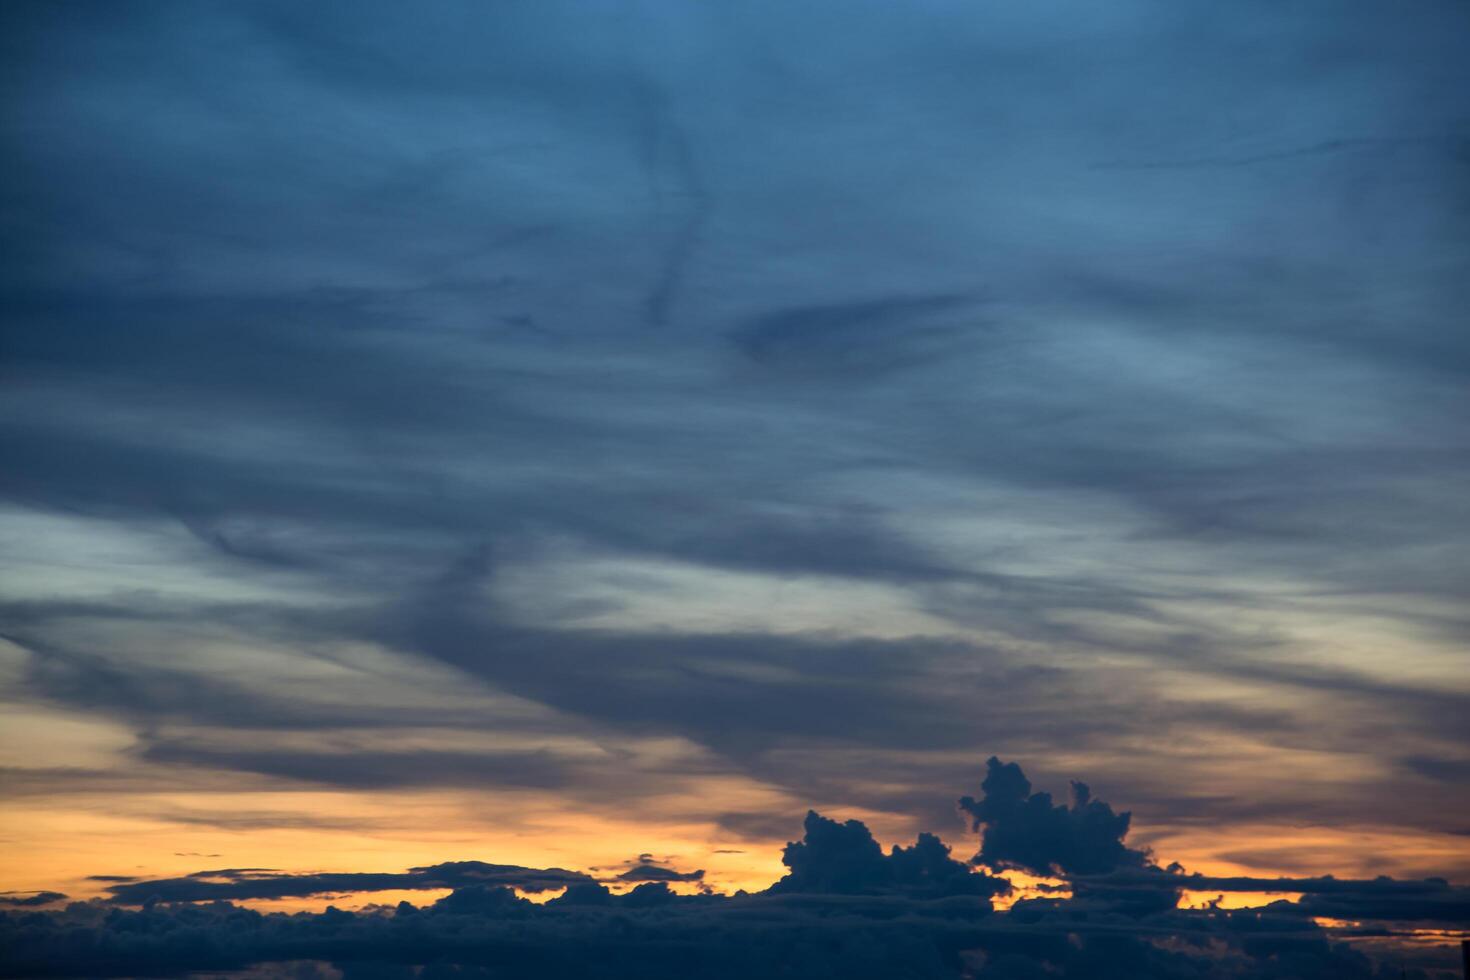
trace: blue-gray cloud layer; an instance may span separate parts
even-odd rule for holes
[[[561,755],[535,738],[682,737],[708,751],[710,768],[912,815],[946,812],[955,750],[1005,747],[1038,757],[1121,746],[1107,774],[1154,815],[1188,823],[1202,811],[1463,831],[1466,643],[1470,259],[1470,20],[1462,3],[1138,3],[458,5],[5,5],[4,352],[5,635],[25,657],[11,699],[114,718],[138,732],[134,763],[353,787],[456,785],[531,787],[602,799],[636,794],[659,775]],[[342,663],[345,649],[373,643],[407,670],[446,668],[541,715],[400,696],[413,682],[348,661],[366,695],[332,697],[198,651],[204,623],[212,637]],[[1260,790],[1230,802],[1176,758],[1184,732],[1359,761],[1325,788],[1259,768],[1233,785]],[[329,748],[254,736],[373,727],[516,733],[525,750]],[[13,775],[16,791],[61,792],[86,772]],[[768,596],[794,582],[814,597],[761,618]],[[892,624],[874,623],[854,595],[886,597]]]

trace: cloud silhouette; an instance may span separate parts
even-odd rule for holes
[[[511,865],[488,864],[476,861],[461,861],[416,868],[402,873],[331,873],[299,874],[279,873],[263,869],[227,869],[199,871],[185,877],[145,880],[130,880],[107,886],[113,901],[125,904],[152,902],[194,902],[301,897],[348,892],[366,892],[405,889],[414,890],[467,887],[485,888],[503,886],[530,892],[552,891],[593,880],[587,874],[559,869],[534,869]]]
[[[970,978],[1114,977],[1135,980],[1258,980],[1440,978],[1453,966],[1453,949],[1407,941],[1412,930],[1470,928],[1470,889],[1438,880],[1219,877],[1159,868],[1122,844],[1128,819],[1079,787],[1069,808],[1033,791],[1018,764],[989,759],[983,800],[966,807],[988,834],[1002,827],[999,863],[1063,874],[1071,896],[1027,898],[998,913],[990,900],[1011,890],[1008,882],[951,857],[949,847],[929,832],[885,852],[860,820],[835,821],[809,810],[801,837],[783,849],[787,874],[763,893],[678,895],[669,882],[700,880],[640,853],[615,880],[647,879],[622,896],[583,872],[451,861],[395,874],[343,873],[293,874],[246,868],[212,869],[177,878],[130,882],[106,875],[111,901],[76,902],[59,911],[0,911],[0,976],[156,976],[250,968],[259,976],[297,976],[302,960],[330,964],[350,977],[413,969],[421,976],[486,976],[530,972],[549,977],[739,977],[762,976]],[[446,887],[452,892],[428,906],[266,915],[230,903],[235,900]],[[1252,909],[1176,908],[1181,890],[1303,892],[1303,898]],[[540,905],[516,893],[559,890],[563,892]],[[1355,947],[1373,942],[1374,958]],[[1351,920],[1325,929],[1318,921]]]
[[[803,840],[785,845],[782,861],[790,871],[770,888],[770,894],[872,895],[893,894],[930,898],[965,895],[987,897],[1010,892],[1010,883],[973,870],[950,857],[950,849],[932,834],[921,833],[914,844],[906,848],[895,845],[886,855],[863,823],[854,819],[839,823],[810,810],[805,818]]]
[[[615,876],[616,880],[626,882],[698,882],[704,878],[705,872],[701,869],[683,872],[669,866],[664,862],[656,859],[650,854],[644,853],[627,863],[627,868]]]
[[[15,908],[36,907],[55,903],[67,899],[66,894],[52,891],[39,891],[32,893],[24,893],[8,892],[0,893],[0,906],[7,906]]]
[[[223,903],[111,910],[80,902],[59,913],[4,913],[0,921],[0,975],[38,977],[171,975],[253,967],[259,976],[291,976],[301,960],[326,962],[351,975],[383,975],[383,971],[415,969],[430,975],[626,978],[778,976],[795,969],[801,976],[859,978],[895,977],[998,980],[1039,977],[1181,980],[1206,976],[1228,980],[1370,980],[1392,976],[1306,918],[1277,910],[1168,912],[1134,921],[1058,903],[988,916],[970,899],[921,900],[892,894],[879,896],[788,894],[678,897],[663,883],[647,883],[626,896],[535,905],[498,886],[468,885],[424,910],[403,904],[394,911],[264,914]],[[1434,969],[1452,965],[1450,958],[1419,957]],[[1441,974],[1418,969],[1404,974],[1418,980]]]
[[[1032,792],[1030,782],[1016,763],[1003,763],[993,755],[988,761],[980,800],[965,795],[959,802],[960,809],[971,816],[972,830],[983,830],[983,841],[974,861],[1001,867],[1016,867],[1044,875],[1057,871],[1070,875],[1095,875],[1126,867],[1146,867],[1150,862],[1147,854],[1124,845],[1131,817],[1127,812],[1115,813],[1107,803],[1093,799],[1087,784],[1073,781],[1071,804],[1053,804],[1050,793]]]

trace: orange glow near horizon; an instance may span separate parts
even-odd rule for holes
[[[1182,891],[1177,907],[1184,909],[1204,909],[1212,907],[1229,910],[1264,907],[1276,901],[1298,902],[1303,897],[1301,892],[1261,892],[1205,890],[1186,890]]]
[[[1010,882],[1013,889],[1010,894],[992,897],[992,905],[999,910],[1008,910],[1018,901],[1035,898],[1072,898],[1071,888],[1065,880],[1060,878],[1033,875],[1028,873],[1011,869],[991,872],[996,876],[1003,878]]]
[[[90,796],[10,800],[0,812],[0,833],[8,858],[0,874],[0,891],[61,891],[73,901],[105,896],[107,882],[88,880],[95,875],[169,878],[216,868],[261,868],[293,873],[329,871],[393,872],[460,859],[573,870],[612,880],[623,863],[642,853],[659,854],[680,870],[705,869],[703,883],[675,883],[675,889],[689,894],[703,886],[725,893],[762,890],[786,872],[779,859],[785,838],[754,840],[735,837],[706,821],[621,818],[567,808],[556,800],[531,794],[243,792],[139,795],[120,813],[106,799]],[[1458,843],[1391,835],[1385,831],[1305,829],[1246,827],[1237,836],[1190,832],[1154,837],[1158,856],[1204,874],[1271,876],[1329,872],[1348,877],[1355,870],[1317,860],[1317,854],[1348,853],[1370,840],[1389,869],[1433,861]],[[397,903],[429,904],[445,891],[368,892],[244,903],[255,908],[287,911]],[[1062,897],[1042,886],[1065,887],[1063,880],[1003,871],[1017,891],[996,900],[1005,909],[1024,897]],[[1248,847],[1271,853],[1297,847],[1302,858],[1283,868],[1246,865],[1218,857]],[[867,820],[884,844],[912,839],[895,815],[833,810],[833,815]],[[1299,896],[1286,893],[1224,893],[1220,908],[1245,908]],[[1202,907],[1222,894],[1204,889],[1184,892],[1183,907]],[[948,835],[957,857],[964,857],[972,843],[964,836]],[[752,788],[729,785],[732,800],[750,802]],[[227,823],[227,815],[259,815],[261,825]],[[331,814],[333,823],[311,824],[321,814]],[[543,902],[556,893],[525,896]],[[226,826],[210,825],[216,814]]]
[[[731,837],[706,821],[654,823],[555,808],[551,799],[498,800],[507,809],[523,808],[522,818],[497,820],[492,800],[457,794],[223,793],[162,795],[135,798],[132,813],[116,813],[100,798],[9,800],[0,812],[0,839],[8,857],[0,871],[0,891],[58,891],[77,901],[105,896],[108,882],[89,880],[94,875],[168,878],[219,868],[257,868],[288,872],[393,872],[458,860],[582,871],[613,879],[624,864],[643,852],[658,855],[680,870],[704,869],[706,885],[718,891],[761,890],[785,873],[779,857],[782,841],[754,842]],[[368,892],[240,903],[256,908],[287,911],[397,903],[428,904],[445,891]],[[279,822],[273,826],[210,826],[209,814],[265,814]],[[307,823],[312,815],[330,813],[335,824],[319,827]],[[670,883],[677,892],[697,892],[701,883]],[[546,901],[556,893],[525,894],[527,898]],[[149,809],[181,818],[145,815]],[[634,886],[613,881],[614,892]]]
[[[215,868],[262,868],[285,872],[393,872],[458,860],[584,871],[607,881],[638,854],[653,853],[681,871],[704,869],[704,881],[673,885],[685,894],[706,887],[721,893],[762,890],[785,874],[780,849],[801,834],[799,816],[808,805],[773,787],[740,777],[693,776],[678,786],[682,792],[652,795],[612,812],[546,792],[400,791],[306,791],[243,776],[235,788],[211,787],[188,792],[129,791],[120,768],[118,792],[9,793],[0,812],[0,844],[8,857],[0,871],[0,891],[56,891],[75,901],[105,897],[107,884],[90,876],[176,877]],[[1192,873],[1267,877],[1316,875],[1422,877],[1465,860],[1463,838],[1426,834],[1410,835],[1379,827],[1295,827],[1260,823],[1235,825],[1226,831],[1140,824],[1141,836],[1161,863],[1178,860]],[[438,890],[351,893],[241,902],[262,910],[295,911],[433,902],[447,892]],[[922,827],[901,814],[823,805],[828,816],[865,821],[883,845],[907,844]],[[737,835],[702,816],[718,809],[789,814],[788,831],[763,838]],[[1062,880],[1005,871],[1016,890],[994,903],[1003,909],[1026,897],[1065,897]],[[1296,894],[1225,892],[1219,907],[1245,909]],[[936,830],[962,860],[979,846],[974,835],[943,827]],[[1221,895],[1203,888],[1183,893],[1183,907],[1201,907]],[[1373,863],[1344,864],[1351,855],[1371,855]],[[555,896],[549,892],[524,896],[536,902]]]

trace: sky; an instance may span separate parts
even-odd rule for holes
[[[778,882],[810,809],[892,846],[931,831],[967,860],[1000,832],[955,800],[978,795],[995,755],[1062,801],[1073,778],[1130,815],[1093,872],[1181,867],[1217,881],[1470,878],[1470,10],[1455,0],[880,2],[118,3],[15,1],[0,7],[0,243],[0,899],[21,909],[128,904],[112,885],[230,873],[396,875],[405,895],[446,899],[466,879],[425,870],[456,862],[559,871],[627,890],[640,866],[693,902]],[[346,878],[316,892],[233,895],[264,914],[381,903],[398,890]],[[1064,865],[1003,857],[989,869],[1071,880]]]

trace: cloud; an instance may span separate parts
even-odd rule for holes
[[[129,881],[108,886],[112,901],[125,904],[156,902],[196,902],[299,897],[338,893],[396,890],[427,890],[462,887],[489,888],[507,886],[530,892],[553,891],[592,880],[587,874],[559,869],[539,869],[465,861],[415,868],[403,873],[327,873],[305,874],[279,873],[263,869],[225,869],[196,872],[186,877]]]
[[[931,833],[884,852],[864,823],[807,813],[803,837],[784,848],[787,875],[763,893],[678,895],[669,881],[696,881],[703,872],[677,872],[645,852],[613,881],[644,880],[623,896],[583,872],[456,861],[393,873],[287,873],[247,868],[213,869],[173,879],[126,881],[106,875],[111,902],[76,902],[57,912],[0,912],[0,967],[8,976],[167,975],[251,967],[263,976],[289,975],[296,961],[317,960],[353,972],[416,967],[429,974],[515,969],[556,977],[764,976],[797,967],[810,976],[980,978],[1128,976],[1137,980],[1339,978],[1378,980],[1390,974],[1351,944],[1371,940],[1379,959],[1414,951],[1393,938],[1412,928],[1462,928],[1470,922],[1466,887],[1430,880],[1218,877],[1157,868],[1078,829],[1095,821],[1124,833],[1111,809],[1080,790],[1072,808],[1042,807],[1019,766],[990,759],[986,796],[998,821],[1034,822],[1038,838],[1027,847],[1064,855],[1046,864],[1065,875],[1072,896],[1023,899],[1002,913],[989,900],[1010,890],[1009,883],[952,858],[949,847]],[[454,891],[429,905],[370,906],[362,912],[258,913],[230,901],[438,887]],[[1258,909],[1175,908],[1182,890],[1303,892],[1300,902],[1277,901]],[[1425,952],[1420,944],[1416,980],[1436,978],[1453,965],[1451,947]],[[563,892],[539,905],[516,895],[516,891]],[[1109,854],[1115,865],[1103,874],[1075,869],[1099,864]],[[1352,919],[1353,926],[1324,929],[1317,919]],[[1098,851],[1079,858],[1080,840]],[[1087,818],[1089,804],[1104,810]]]
[[[739,350],[755,364],[768,370],[794,371],[810,375],[870,376],[904,369],[931,356],[939,356],[966,340],[965,332],[956,324],[974,320],[974,298],[961,295],[940,294],[921,296],[898,295],[859,302],[765,312],[731,334]]]
[[[988,761],[981,800],[963,796],[958,806],[972,818],[972,829],[984,831],[983,843],[974,861],[1001,867],[1018,867],[1043,875],[1057,870],[1070,875],[1100,874],[1122,867],[1144,867],[1150,863],[1146,853],[1126,847],[1123,841],[1129,830],[1130,813],[1115,813],[1107,803],[1093,799],[1086,783],[1072,782],[1072,804],[1053,804],[1050,793],[1031,791],[1031,784],[1017,764],[1003,763],[993,755]]]
[[[4,768],[5,791],[72,801],[90,791],[135,812],[163,790],[323,786],[350,792],[538,790],[627,812],[688,773],[622,749],[633,738],[694,745],[701,773],[742,779],[829,811],[862,806],[895,823],[942,819],[976,744],[1032,759],[1047,779],[1086,757],[1161,827],[1227,818],[1395,829],[1407,849],[1464,824],[1469,700],[1459,677],[1467,629],[1466,274],[1464,5],[1444,0],[1342,13],[1334,3],[925,4],[920,15],[881,6],[647,5],[593,12],[552,1],[418,14],[385,3],[89,7],[4,4],[4,322],[0,436],[5,635],[23,647],[5,696],[122,725],[137,745],[84,769]],[[996,798],[994,856],[1025,866],[1138,867],[1117,815],[1088,800],[1042,805],[1035,794],[1013,802],[1042,828],[1025,831]],[[754,838],[790,836],[801,815],[699,797],[708,817]],[[251,830],[306,819],[223,803],[177,817]],[[463,745],[550,743],[571,734],[599,752],[596,766],[551,749],[476,753]],[[1364,873],[1389,855],[1352,854]]]
[[[742,977],[775,975],[796,965],[808,976],[954,978],[963,974],[1001,980],[1030,976],[1095,977],[1103,970],[1141,980],[1176,980],[1199,975],[1260,980],[1312,977],[1365,980],[1381,976],[1369,958],[1329,939],[1311,920],[1278,916],[1272,911],[1175,913],[1131,925],[1094,912],[1086,917],[1033,910],[988,917],[953,899],[925,901],[899,896],[782,895],[680,898],[661,883],[647,883],[628,896],[534,905],[501,888],[468,885],[424,910],[401,904],[396,911],[263,914],[220,903],[106,911],[83,903],[49,915],[7,913],[0,920],[0,963],[10,975],[45,976],[175,975],[192,971],[255,968],[264,976],[286,976],[298,960],[320,960],[348,972],[422,966],[433,975],[475,975],[482,970],[528,972],[551,977]]]
[[[615,876],[616,881],[629,882],[697,882],[703,880],[706,872],[702,869],[683,872],[669,866],[663,861],[656,859],[650,854],[645,853],[628,862],[626,869]]]
[[[196,747],[177,741],[149,743],[139,755],[148,761],[248,772],[319,784],[361,788],[455,785],[484,782],[513,787],[553,788],[566,785],[569,778],[567,767],[553,753],[542,751],[507,753],[434,751],[372,753],[359,750],[335,752],[282,751]]]
[[[1380,878],[1366,881],[1347,881],[1339,883],[1302,882],[1303,899],[1297,904],[1301,914],[1350,921],[1442,923],[1453,928],[1463,928],[1470,920],[1470,887],[1452,885],[1443,879],[1432,879],[1416,882]]]
[[[841,824],[810,810],[805,818],[803,840],[786,844],[782,859],[789,873],[770,887],[770,894],[824,894],[839,895],[898,894],[928,898],[959,896],[989,897],[1010,892],[1009,883],[974,871],[950,857],[949,850],[938,838],[925,832],[908,848],[895,845],[886,855],[863,823],[853,819]]]
[[[26,893],[8,892],[0,893],[0,905],[16,908],[37,907],[56,903],[67,898],[65,894],[52,891],[40,891],[33,893]]]

